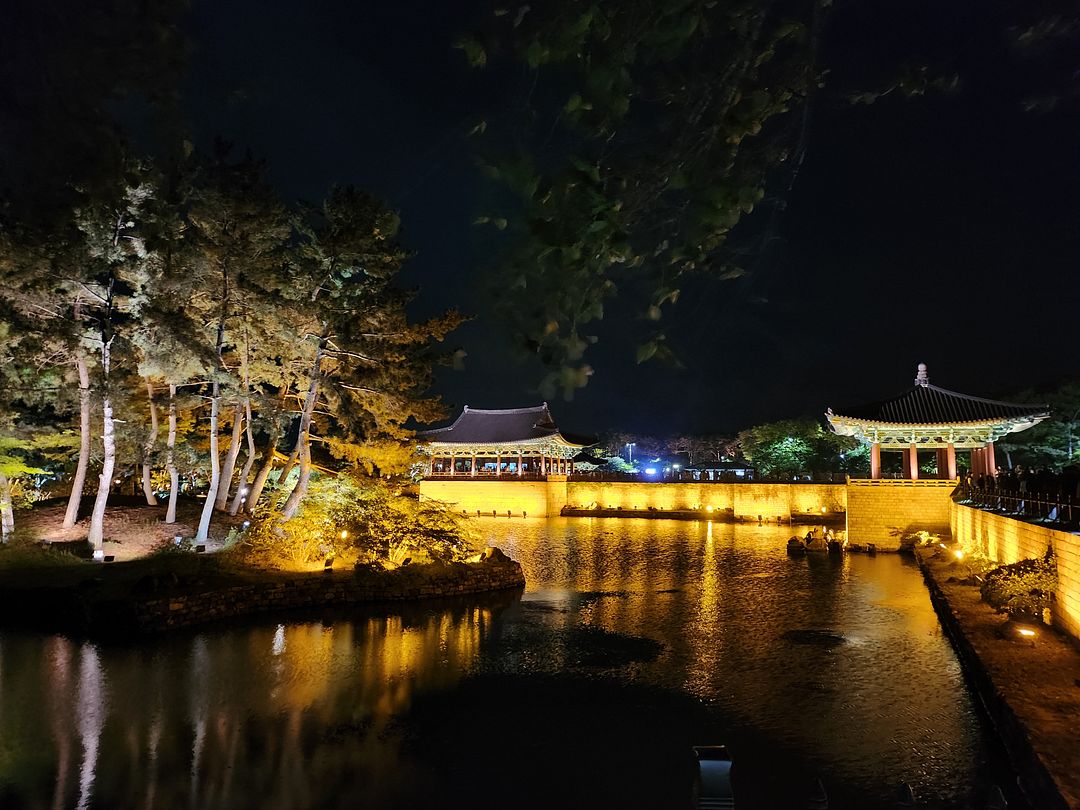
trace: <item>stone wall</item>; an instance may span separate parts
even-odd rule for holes
[[[477,480],[464,477],[460,480],[422,480],[419,486],[419,497],[421,501],[431,500],[445,503],[456,510],[475,515],[477,511],[489,515],[494,511],[502,517],[509,511],[514,516],[544,517],[550,514],[558,515],[566,500],[566,479],[544,481],[490,480]]]
[[[710,511],[738,520],[787,520],[794,516],[842,513],[846,508],[846,486],[842,484],[799,484],[692,482],[668,483],[571,481],[568,486],[567,504],[572,507],[588,508],[593,504],[601,508],[621,508],[627,510],[692,511],[711,507]]]
[[[980,553],[999,563],[1006,564],[1026,559],[1043,557],[1049,545],[1053,547],[1057,558],[1058,584],[1053,620],[1054,624],[1075,638],[1080,639],[1080,536],[951,502],[951,535],[968,551]]]
[[[904,535],[924,530],[945,536],[950,533],[950,518],[951,494],[956,482],[944,480],[886,480],[852,479],[847,484],[847,536],[850,542],[862,545],[873,543],[879,550],[897,550]]]
[[[420,499],[441,501],[469,514],[480,513],[505,515],[507,511],[516,516],[542,517],[559,515],[562,507],[616,509],[631,511],[692,511],[709,507],[716,514],[739,520],[787,520],[793,516],[843,513],[847,506],[845,484],[790,484],[681,482],[677,483],[574,481],[552,476],[546,481],[527,481],[425,480],[420,483]]]
[[[134,603],[128,612],[135,631],[146,633],[201,624],[227,618],[292,609],[316,608],[377,602],[414,600],[520,588],[524,587],[525,579],[519,563],[503,559],[469,564],[457,564],[440,567],[426,565],[386,572],[348,571],[277,576],[267,580],[233,585],[208,592],[163,596]]]

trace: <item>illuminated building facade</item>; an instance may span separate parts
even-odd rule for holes
[[[918,450],[935,450],[937,479],[957,479],[956,451],[970,451],[970,470],[975,477],[997,474],[993,444],[1003,436],[1030,428],[1050,415],[1048,406],[1000,402],[953,392],[930,384],[926,364],[919,364],[913,388],[891,399],[834,412],[831,408],[826,411],[826,417],[834,433],[855,438],[871,447],[871,479],[881,479],[881,451],[895,451],[903,454],[903,477],[913,480],[919,479]]]
[[[564,435],[554,422],[546,402],[536,407],[496,410],[472,409],[466,405],[461,414],[448,426],[419,433],[422,448],[430,457],[426,477],[450,477],[466,479],[519,478],[541,478],[551,476],[567,476],[574,471],[574,457],[593,442]]]

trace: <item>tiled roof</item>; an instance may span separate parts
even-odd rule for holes
[[[524,441],[561,435],[551,415],[546,403],[539,406],[528,408],[493,410],[472,409],[467,406],[452,424],[446,427],[421,432],[419,436],[423,440],[433,442],[469,444],[491,444]],[[572,443],[580,443],[568,439]]]
[[[916,384],[912,389],[893,398],[861,406],[838,409],[832,414],[862,421],[901,424],[947,424],[985,421],[1021,419],[1048,414],[1049,409],[1047,405],[1021,404],[996,401],[954,392],[928,384]]]

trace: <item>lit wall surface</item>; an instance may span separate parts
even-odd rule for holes
[[[504,515],[539,517],[559,515],[563,506],[588,509],[687,511],[706,509],[721,517],[743,520],[786,520],[795,515],[816,515],[842,513],[847,507],[846,485],[842,484],[673,483],[572,481],[550,478],[546,481],[523,481],[427,480],[420,482],[420,500],[439,500],[469,514]]]
[[[852,543],[863,544],[873,543],[881,550],[897,550],[904,536],[922,530],[944,535],[950,532],[949,510],[955,481],[931,480],[922,481],[853,479],[847,485],[847,537]]]
[[[1057,559],[1058,581],[1053,622],[1075,638],[1080,638],[1080,537],[1069,533],[995,514],[960,504],[951,503],[951,522],[952,534],[967,551],[980,553],[1002,564],[1014,563],[1020,560],[1041,557],[1046,553],[1048,546],[1052,545]]]

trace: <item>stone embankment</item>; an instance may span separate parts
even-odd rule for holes
[[[918,549],[917,554],[936,612],[960,659],[969,682],[1002,741],[1019,776],[1019,786],[1033,809],[1080,808],[1080,749],[1076,745],[1076,725],[1080,717],[1080,653],[1070,640],[1047,627],[1040,628],[1034,646],[1005,639],[999,632],[1006,619],[981,600],[979,588],[961,583],[964,572],[949,553],[933,549]]]
[[[233,618],[288,611],[303,612],[360,605],[451,597],[524,588],[525,579],[520,565],[493,548],[478,562],[443,565],[413,565],[389,571],[367,569],[298,573],[264,571],[204,580],[179,577],[167,572],[141,578],[122,590],[104,581],[89,581],[73,588],[22,588],[5,586],[0,593],[0,607],[10,607],[9,622],[51,630],[111,637],[152,634],[173,629],[192,627]]]

